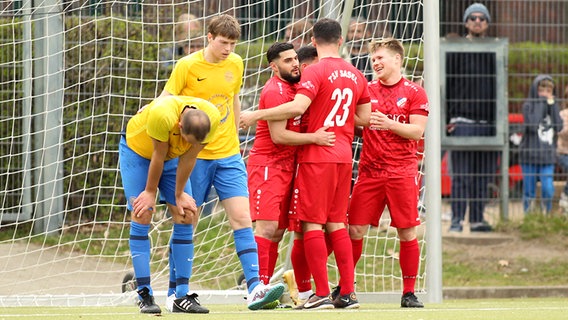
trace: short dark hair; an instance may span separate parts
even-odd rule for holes
[[[305,62],[306,63],[310,63],[316,59],[318,57],[317,50],[314,46],[308,45],[309,46],[304,46],[300,48],[297,50],[298,60],[300,64]]]
[[[341,26],[339,22],[335,20],[327,18],[316,21],[313,27],[313,36],[316,42],[322,44],[329,44],[338,43],[341,37]]]
[[[201,142],[205,140],[210,131],[211,124],[208,115],[203,111],[196,108],[192,106],[185,106],[188,108],[187,112],[183,113],[181,121],[181,132],[186,135],[193,135],[197,141]]]
[[[294,48],[293,44],[285,42],[276,42],[270,46],[266,53],[266,55],[268,63],[269,63],[280,57],[280,53],[289,50],[293,50]]]

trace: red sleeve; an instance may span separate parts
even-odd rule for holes
[[[418,87],[418,90],[416,91],[414,95],[414,99],[411,100],[412,104],[409,111],[410,114],[414,114],[428,116],[429,112],[429,104],[427,96],[425,91],[422,87]]]
[[[261,102],[259,105],[259,109],[267,109],[275,107],[290,101],[294,98],[290,94],[290,88],[283,84],[273,79],[267,83],[261,95]]]
[[[361,79],[365,80],[363,86],[361,86],[361,91],[362,93],[357,103],[357,105],[368,103],[371,101],[370,96],[369,88],[368,83],[364,77],[365,76],[361,76],[360,80]]]
[[[305,69],[301,76],[300,84],[299,85],[297,91],[298,94],[302,94],[306,96],[313,101],[318,91],[319,85],[320,85],[318,80],[319,78],[316,71],[317,64]]]

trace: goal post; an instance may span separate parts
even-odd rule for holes
[[[118,144],[129,117],[160,94],[171,71],[176,56],[167,56],[183,44],[200,39],[203,33],[179,38],[178,21],[181,14],[192,14],[204,27],[210,18],[220,13],[234,14],[242,25],[243,35],[236,48],[246,64],[241,97],[243,110],[256,108],[263,84],[271,75],[265,59],[265,50],[276,41],[285,41],[285,26],[298,20],[314,22],[325,16],[342,22],[347,39],[350,20],[365,21],[369,39],[391,35],[402,41],[406,50],[404,73],[411,81],[424,82],[433,104],[439,103],[436,97],[436,63],[427,63],[437,57],[437,6],[426,7],[424,1],[296,0],[284,3],[272,0],[210,1],[192,0],[179,3],[166,1],[49,1],[34,5],[32,1],[13,1],[0,3],[0,279],[0,305],[42,305],[59,306],[131,304],[135,296],[122,282],[132,269],[128,244],[129,220],[118,167]],[[195,234],[195,254],[190,289],[199,292],[203,303],[244,303],[245,290],[228,220],[217,198],[212,196],[206,204]],[[425,302],[439,302],[441,298],[441,260],[439,193],[439,163],[427,154],[439,155],[435,134],[437,114],[432,111],[426,135],[426,147],[419,170],[422,183],[420,212],[423,222],[419,229],[421,257],[416,290]],[[398,239],[386,212],[379,228],[372,228],[366,236],[364,250],[356,271],[356,289],[361,302],[399,302],[402,282],[398,260]],[[164,205],[158,206],[150,228],[152,285],[161,302],[168,284],[168,245],[173,225]],[[290,265],[291,236],[281,242],[275,282]],[[240,132],[241,150],[246,161],[254,139],[254,129]],[[338,274],[333,256],[329,260],[330,282],[337,283]],[[355,178],[362,141],[356,140],[353,145]],[[356,42],[346,41],[343,51],[347,52]],[[429,35],[432,43],[424,42]]]

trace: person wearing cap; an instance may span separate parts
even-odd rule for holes
[[[449,53],[446,60],[447,84],[446,92],[447,108],[447,136],[475,136],[479,137],[496,135],[495,113],[496,81],[496,67],[494,59],[489,58],[487,53],[482,52]],[[451,200],[452,222],[449,232],[462,232],[464,219],[466,211],[469,205],[469,226],[471,232],[487,232],[492,231],[492,227],[484,219],[484,209],[489,195],[487,185],[493,181],[497,168],[498,152],[481,150],[452,150],[449,157],[452,170]],[[491,18],[490,13],[482,3],[474,3],[465,10],[463,17],[463,23],[468,33],[464,37],[472,41],[472,46],[486,36]]]
[[[491,18],[490,14],[488,10],[483,4],[479,3],[474,3],[467,8],[464,12],[463,18],[463,22],[468,33],[467,32],[466,38],[472,39],[473,38],[480,38],[485,37],[488,29]]]

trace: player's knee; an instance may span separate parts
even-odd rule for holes
[[[412,228],[401,228],[397,229],[397,231],[400,241],[411,241],[415,239],[416,239],[417,235],[416,234],[416,228],[414,227],[410,227]]]
[[[279,241],[279,239],[274,239],[279,237],[278,236],[278,222],[276,221],[258,220],[255,223],[255,235],[259,236],[263,238],[269,239],[272,241]]]
[[[359,225],[349,225],[349,232],[350,238],[355,239],[362,239],[367,231],[368,227],[369,226]]]
[[[144,225],[147,225],[151,223],[152,215],[153,214],[144,214],[138,217],[132,211],[131,216],[131,221],[134,222]]]
[[[193,219],[192,215],[187,214],[185,215],[172,215],[172,219],[175,224],[181,224],[185,225],[189,224],[193,224]]]

